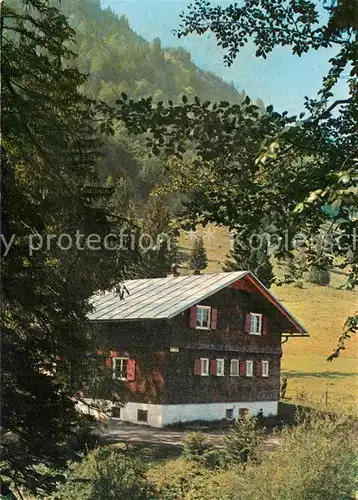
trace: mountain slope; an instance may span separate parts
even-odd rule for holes
[[[162,48],[158,38],[148,42],[132,30],[126,17],[118,16],[109,9],[101,9],[100,0],[62,0],[60,6],[76,33],[76,45],[74,49],[78,55],[76,63],[80,70],[89,75],[87,84],[83,90],[90,97],[113,105],[122,92],[135,99],[151,96],[155,101],[171,100],[178,103],[184,93],[191,98],[196,95],[202,100],[240,102],[245,98],[245,92],[239,92],[231,85],[211,73],[199,69],[191,60],[190,54],[184,49]],[[122,201],[119,205],[122,211],[128,200],[135,200],[137,206],[140,210],[153,188],[162,181],[165,171],[163,162],[150,156],[141,138],[129,137],[124,129],[118,126],[115,136],[106,140],[105,155],[99,167],[104,177],[111,175],[115,181],[120,181],[117,198]],[[174,195],[167,201],[173,211],[180,205],[180,196]],[[260,107],[264,107],[262,101],[257,103]],[[59,5],[57,0],[51,0],[54,4]]]
[[[151,96],[158,100],[178,101],[183,92],[188,96],[196,95],[205,100],[240,102],[245,96],[245,92],[239,92],[232,86],[213,74],[200,69],[192,62],[190,53],[181,48],[174,49],[162,48],[159,38],[155,38],[152,42],[148,42],[132,30],[126,17],[117,15],[109,9],[101,9],[100,0],[62,0],[61,7],[67,16],[71,25],[77,33],[77,51],[79,55],[78,65],[80,70],[90,75],[88,90],[92,96],[113,104],[116,97],[123,91],[134,98]]]

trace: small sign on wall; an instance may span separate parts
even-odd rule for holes
[[[179,352],[179,348],[177,347],[170,347],[170,352],[175,352],[175,353]]]

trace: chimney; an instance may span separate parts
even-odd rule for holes
[[[171,266],[171,276],[176,277],[178,277],[180,275],[178,271],[179,267],[177,263],[173,263]]]

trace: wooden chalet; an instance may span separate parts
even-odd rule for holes
[[[258,413],[261,409],[264,415],[277,414],[280,386],[281,344],[283,338],[308,336],[307,331],[269,290],[249,271],[182,276],[175,274],[165,278],[129,280],[125,284],[129,294],[123,299],[111,291],[93,297],[93,311],[90,315],[90,320],[103,324],[112,348],[106,364],[115,377],[123,381],[125,392],[124,406],[113,410],[120,420],[160,427],[174,423],[200,420],[207,421],[237,418],[242,412]]]

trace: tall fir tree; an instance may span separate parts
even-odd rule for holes
[[[82,385],[90,364],[101,369],[103,361],[96,355],[97,339],[92,335],[87,316],[90,309],[89,299],[95,291],[119,286],[124,277],[124,272],[135,260],[132,250],[107,250],[101,245],[106,235],[120,230],[127,224],[121,214],[111,212],[111,188],[101,184],[98,175],[99,152],[101,145],[98,128],[100,117],[95,103],[83,97],[79,90],[87,79],[72,66],[75,55],[70,50],[74,35],[63,15],[47,0],[25,0],[12,7],[7,3],[1,9],[2,78],[1,94],[2,112],[1,162],[2,166],[2,259],[1,344],[2,410],[1,415],[2,477],[43,496],[57,483],[59,470],[67,463],[66,442],[75,436],[80,417],[75,409],[73,395]],[[88,235],[96,236],[96,245],[88,243]]]
[[[241,271],[249,270],[254,273],[263,284],[269,289],[274,281],[275,277],[272,264],[266,251],[243,249],[239,243],[234,242],[233,247],[227,256],[228,260],[225,261],[222,269],[224,272]]]
[[[194,274],[198,274],[207,267],[208,263],[207,255],[202,236],[197,236],[194,240],[190,256],[189,266],[194,272]]]
[[[176,233],[171,225],[171,219],[169,211],[161,197],[157,196],[151,196],[145,206],[142,226],[143,232],[143,236],[146,235],[143,239],[143,243],[147,241],[152,243],[152,247],[142,249],[143,261],[143,265],[139,270],[138,277],[165,277],[169,272],[171,265],[176,260]]]

